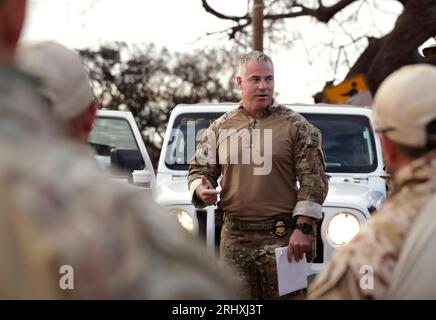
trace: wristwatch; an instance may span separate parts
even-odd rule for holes
[[[312,225],[307,223],[296,223],[295,225],[295,229],[297,229],[301,230],[303,234],[310,235],[312,232]]]

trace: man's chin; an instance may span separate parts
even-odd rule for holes
[[[256,109],[265,109],[272,104],[272,100],[269,98],[265,98],[263,99],[255,99],[254,103],[253,104]]]

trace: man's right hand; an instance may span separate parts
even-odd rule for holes
[[[217,196],[220,192],[215,189],[210,188],[206,178],[202,174],[201,179],[201,181],[200,186],[199,184],[195,190],[195,192],[196,196],[200,199],[207,205],[211,205],[216,203],[217,201]]]

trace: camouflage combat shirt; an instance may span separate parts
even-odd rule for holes
[[[281,214],[305,215],[317,219],[321,219],[321,206],[327,194],[328,182],[325,173],[325,157],[322,148],[320,131],[299,114],[284,106],[274,103],[255,118],[241,105],[237,108],[224,114],[211,125],[197,145],[196,153],[191,161],[188,178],[194,206],[201,207],[205,205],[195,195],[194,191],[199,183],[201,175],[205,176],[215,189],[217,186],[217,180],[222,173],[220,200],[225,214],[248,220],[258,220]],[[300,185],[297,189],[297,179]]]

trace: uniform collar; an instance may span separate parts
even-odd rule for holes
[[[423,156],[414,161],[400,169],[395,175],[394,179],[395,187],[396,192],[407,185],[411,185],[419,183],[430,183],[436,185],[436,149],[427,153]]]
[[[264,111],[259,114],[258,118],[260,118],[268,116],[274,112],[279,105],[277,101],[273,98],[272,104],[265,109]],[[238,104],[238,109],[243,112],[250,115],[251,116],[247,110],[243,107],[243,102],[241,99]]]

